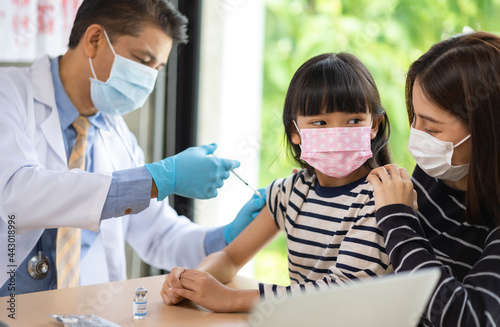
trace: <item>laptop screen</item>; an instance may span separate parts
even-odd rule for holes
[[[264,300],[258,303],[249,317],[249,326],[256,327],[302,326],[306,327],[319,326],[340,326],[367,327],[376,326],[391,327],[416,326],[419,322],[440,276],[440,270],[436,268],[417,271],[413,273],[405,273],[392,274],[377,278],[367,278],[345,286],[332,287],[328,290],[309,294]]]

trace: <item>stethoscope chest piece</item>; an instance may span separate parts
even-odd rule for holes
[[[31,277],[35,279],[40,279],[46,277],[50,269],[50,262],[48,258],[39,251],[38,254],[33,256],[28,263],[27,269]]]

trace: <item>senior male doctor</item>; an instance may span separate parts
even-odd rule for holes
[[[216,148],[215,144],[191,148],[159,162],[144,165],[142,151],[121,116],[142,106],[153,89],[158,71],[165,66],[173,44],[186,42],[186,19],[167,0],[84,0],[77,13],[66,54],[57,58],[42,57],[29,68],[5,68],[0,70],[0,245],[2,252],[0,263],[0,296],[126,279],[125,241],[129,243],[146,263],[166,269],[176,266],[195,267],[206,255],[225,247],[252,219],[252,214],[263,206],[263,200],[252,198],[229,225],[217,228],[203,228],[180,216],[164,200],[170,193],[197,198],[210,198],[215,196],[232,168],[239,166],[239,162],[210,156]]]

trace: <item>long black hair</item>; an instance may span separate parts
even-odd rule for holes
[[[472,148],[466,195],[466,220],[471,223],[486,225],[490,227],[500,226],[500,37],[482,31],[470,34],[458,36],[439,42],[412,64],[407,75],[406,86],[406,103],[409,119],[412,123],[414,115],[412,100],[414,83],[417,79],[427,99],[437,106],[460,119],[470,132]]]

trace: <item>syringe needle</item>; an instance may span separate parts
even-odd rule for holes
[[[230,169],[230,173],[231,172],[242,182],[253,191],[254,194],[258,196],[258,197],[262,199],[264,198],[263,195],[254,188],[251,186],[242,178],[232,169]],[[212,154],[213,157],[218,157],[214,154]]]
[[[264,197],[258,191],[251,186],[232,169],[230,171],[242,182],[253,191],[255,195],[262,199]]]

